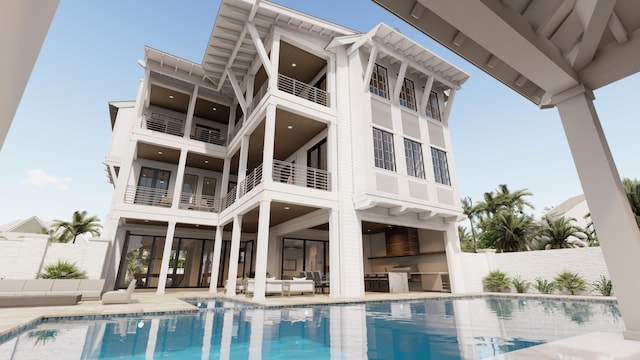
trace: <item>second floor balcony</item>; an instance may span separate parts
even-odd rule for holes
[[[126,190],[124,204],[133,204],[169,208],[173,207],[173,192],[169,190],[144,186],[139,186],[129,185]],[[220,201],[212,196],[191,193],[189,192],[182,192],[180,196],[178,207],[179,209],[200,211],[207,212],[218,212],[220,208]]]
[[[331,191],[331,181],[330,183],[331,174],[326,170],[318,169],[278,160],[274,160],[272,180],[274,182],[286,184],[293,186],[316,189],[326,191]],[[247,175],[243,181],[229,191],[223,200],[221,206],[225,209],[232,205],[236,200],[241,198],[263,182],[263,166],[260,165]]]

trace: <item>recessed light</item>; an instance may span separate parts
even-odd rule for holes
[[[285,205],[284,210],[288,210],[291,208],[287,206],[286,207]]]
[[[290,130],[294,128],[292,127],[294,126],[290,125],[286,127]]]
[[[215,107],[213,107],[212,110],[215,111],[218,109]]]
[[[295,67],[298,65],[296,63],[292,63],[291,66],[291,67]]]
[[[150,221],[148,220],[144,220],[145,223],[148,223]]]
[[[201,225],[197,224],[196,223],[195,227],[199,227]]]
[[[207,164],[210,162],[207,160],[205,160],[204,163]]]
[[[173,95],[169,95],[169,98],[172,99],[175,97]]]
[[[164,153],[162,151],[158,151],[157,153],[158,155],[162,155]]]

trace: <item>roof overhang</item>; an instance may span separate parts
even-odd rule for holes
[[[640,54],[640,2],[633,0],[565,1],[525,0],[372,0],[380,5],[541,107],[550,106],[550,97],[582,84],[593,90],[640,71],[640,62],[636,60]]]

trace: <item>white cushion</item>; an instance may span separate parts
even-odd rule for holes
[[[293,277],[293,280],[306,280],[306,277]]]
[[[267,278],[267,281],[272,281],[276,279],[275,275],[274,277],[271,277]]]

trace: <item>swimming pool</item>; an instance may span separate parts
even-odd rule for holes
[[[185,359],[243,359],[247,358],[276,359],[483,359],[507,352],[555,340],[596,331],[620,333],[623,329],[622,319],[614,303],[509,298],[503,297],[477,297],[454,299],[433,299],[412,301],[270,308],[217,299],[192,299],[188,301],[202,309],[196,312],[182,314],[138,315],[107,318],[97,317],[44,321],[34,327],[0,343],[0,359],[139,359],[162,358]]]

